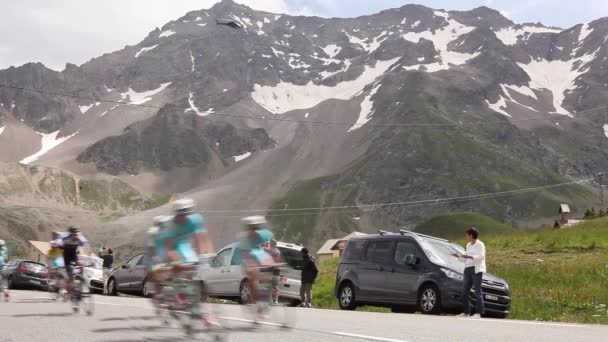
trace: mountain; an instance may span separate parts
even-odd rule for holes
[[[477,195],[586,179],[607,168],[608,120],[603,100],[607,97],[608,18],[566,29],[533,24],[517,24],[486,6],[468,11],[443,11],[412,4],[359,18],[329,19],[265,13],[225,0],[207,10],[193,11],[151,32],[142,42],[56,73],[37,63],[0,71],[0,83],[75,95],[68,97],[0,86],[0,161],[45,165],[85,176],[110,174],[146,193],[186,194],[194,198],[204,213],[213,238],[220,244],[232,240],[239,228],[238,216],[266,211],[279,237],[312,244],[349,231],[406,227],[450,211],[476,211],[516,226],[554,216],[560,202],[576,203],[580,209],[598,200],[592,183],[474,201],[369,207],[363,204],[406,202]],[[113,222],[112,237],[119,243],[136,240],[153,216],[168,209],[162,207],[128,215]],[[349,207],[338,210],[284,212],[284,210],[313,207]]]

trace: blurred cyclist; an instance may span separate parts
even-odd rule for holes
[[[187,198],[176,200],[174,206],[174,210],[173,229],[166,240],[167,257],[169,262],[178,264],[173,269],[174,275],[183,270],[198,270],[197,266],[204,255],[213,252],[213,247],[205,228],[203,218],[200,214],[194,213],[194,200]],[[201,313],[204,321],[207,325],[219,325],[209,314]],[[198,311],[198,304],[197,302],[194,311]]]
[[[274,269],[272,276],[272,302],[275,306],[279,304],[280,284],[280,278],[281,278],[279,269]],[[283,263],[284,261],[281,255],[280,251],[277,246],[277,241],[273,239],[265,245],[265,249],[270,256],[272,257],[275,264]]]
[[[161,271],[162,267],[166,264],[167,260],[166,245],[167,241],[172,233],[173,216],[165,215],[154,217],[154,225],[148,229],[148,238],[146,258],[146,264],[148,268],[149,277],[152,281],[154,294],[160,294],[160,286],[164,277]]]
[[[251,289],[250,304],[254,304],[258,303],[259,297],[259,284],[261,280],[260,268],[264,266],[270,266],[275,263],[273,257],[264,249],[264,245],[273,239],[273,235],[271,231],[266,228],[267,223],[264,217],[260,216],[252,216],[242,219],[245,230],[245,234],[240,244],[244,268],[248,279],[251,279],[250,285]],[[263,306],[259,305],[257,313],[260,317],[264,310]]]
[[[48,252],[48,261],[49,277],[50,281],[54,283],[58,294],[62,295],[65,290],[64,288],[65,274],[63,270],[65,266],[63,258],[63,250],[58,247],[51,246]],[[67,236],[67,234],[54,231],[51,233],[52,237],[51,242]]]
[[[84,236],[80,234],[80,229],[75,226],[71,226],[68,230],[70,234],[62,238],[61,237],[51,242],[51,246],[61,248],[63,249],[63,258],[66,271],[68,278],[66,284],[66,289],[72,298],[73,302],[75,299],[73,291],[74,286],[73,271],[72,264],[76,264],[78,261],[79,248],[89,246],[88,240]]]
[[[8,249],[4,240],[0,240],[0,292],[4,292],[5,301],[9,301],[9,294],[8,287],[5,283],[5,282],[4,278],[2,274],[2,270],[7,263],[8,261]]]

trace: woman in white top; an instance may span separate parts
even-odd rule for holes
[[[465,261],[464,278],[464,284],[462,297],[464,313],[460,316],[468,317],[472,315],[469,297],[469,293],[473,287],[476,300],[476,306],[474,314],[474,318],[480,318],[484,313],[484,306],[482,292],[482,281],[483,275],[486,271],[486,249],[484,243],[478,239],[479,233],[478,229],[472,227],[466,230],[468,243],[466,247],[466,254],[457,256]]]

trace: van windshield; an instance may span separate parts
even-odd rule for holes
[[[452,254],[456,253],[461,255],[465,253],[464,249],[460,246],[454,243],[425,238],[421,238],[421,245],[426,254],[431,261],[432,262],[438,265],[443,266],[458,272],[464,272],[464,261],[452,255]]]

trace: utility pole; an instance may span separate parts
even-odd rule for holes
[[[608,173],[606,172],[602,172],[597,174],[597,181],[600,187],[600,210],[604,211],[604,192],[603,190],[607,180],[608,180]]]

